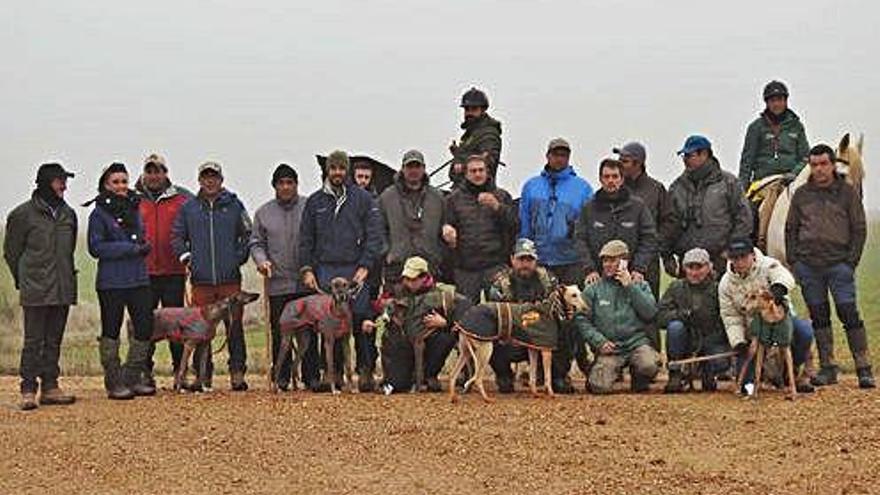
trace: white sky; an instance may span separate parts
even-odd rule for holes
[[[69,190],[70,201],[77,204],[92,196],[101,167],[120,159],[137,172],[145,155],[156,150],[168,158],[173,178],[193,188],[196,166],[208,158],[224,164],[228,187],[240,194],[251,211],[270,196],[269,175],[279,161],[291,162],[300,171],[303,194],[315,189],[319,174],[312,155],[338,148],[369,154],[396,166],[405,149],[423,149],[431,167],[447,160],[447,143],[459,135],[459,95],[473,84],[488,90],[492,114],[504,122],[504,170],[499,181],[517,196],[521,182],[541,168],[547,140],[558,135],[571,140],[578,171],[594,184],[598,160],[623,141],[637,138],[648,146],[650,172],[668,184],[682,167],[674,152],[691,132],[709,135],[726,170],[736,171],[745,128],[761,109],[760,89],[772,78],[784,79],[792,91],[791,106],[805,121],[810,142],[837,141],[844,131],[864,132],[869,178],[865,189],[867,207],[880,210],[880,173],[870,166],[880,151],[880,73],[877,68],[879,6],[876,2],[840,1],[711,2],[587,1],[381,1],[259,2],[188,0],[147,2],[0,0],[0,61],[0,163],[5,176],[0,183],[0,215],[28,196],[37,164],[56,159],[78,173]]]

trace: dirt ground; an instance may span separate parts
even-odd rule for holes
[[[180,395],[163,390],[157,397],[124,402],[108,402],[97,378],[66,379],[64,384],[80,398],[73,407],[44,407],[29,413],[17,411],[17,378],[0,377],[0,494],[51,493],[189,493],[554,493],[749,494],[762,493],[835,494],[880,493],[880,391],[857,391],[853,378],[792,403],[783,400],[781,392],[769,391],[757,403],[736,398],[732,393],[664,395],[658,382],[649,395],[635,396],[623,392],[602,398],[580,394],[550,400],[518,395],[499,397],[497,404],[484,405],[475,394],[466,395],[460,405],[449,404],[446,394],[329,396],[300,392],[271,396],[260,377],[250,376],[251,392],[231,395],[223,382],[212,394]]]

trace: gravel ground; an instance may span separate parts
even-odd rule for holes
[[[748,494],[763,493],[880,494],[880,392],[856,390],[854,377],[846,377],[843,384],[791,402],[782,400],[782,392],[768,391],[758,403],[735,398],[732,393],[663,395],[658,383],[649,395],[562,396],[554,400],[531,398],[524,394],[499,397],[497,404],[487,405],[469,393],[458,406],[450,404],[446,395],[319,395],[300,392],[271,396],[260,377],[250,376],[251,392],[231,395],[224,384],[212,394],[180,395],[163,390],[157,397],[124,402],[106,401],[98,378],[66,378],[64,385],[79,396],[71,407],[45,407],[30,413],[17,411],[17,378],[0,377],[0,436],[5,452],[0,458],[0,494],[51,493],[189,494],[196,493],[456,493]]]

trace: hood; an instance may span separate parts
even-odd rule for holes
[[[548,168],[545,164],[545,166],[541,173],[541,176],[549,180],[564,181],[576,176],[576,174],[571,163],[567,167],[559,171],[553,171]]]
[[[787,108],[779,118],[778,121],[781,124],[790,121],[800,121],[799,117],[794,111],[789,108]],[[768,109],[764,109],[759,115],[759,116],[769,122],[773,122],[771,114]]]

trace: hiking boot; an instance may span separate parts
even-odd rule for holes
[[[40,398],[40,405],[69,405],[74,403],[76,399],[74,395],[64,393],[61,388],[56,386],[48,390],[44,389],[42,390]]]
[[[796,392],[804,394],[814,393],[815,389],[813,385],[807,380],[801,380],[796,383]]]
[[[426,388],[428,392],[433,393],[437,393],[442,392],[442,387],[440,381],[435,377],[431,377],[426,379]]]
[[[156,390],[155,386],[150,386],[147,379],[148,371],[148,363],[150,359],[152,347],[151,342],[132,339],[131,338],[126,361],[123,370],[123,376],[125,384],[132,393],[136,396],[151,396],[156,394]]]
[[[664,393],[669,394],[681,393],[684,392],[684,378],[683,374],[681,370],[669,370],[669,375],[667,383],[664,389]]]
[[[119,342],[117,339],[103,338],[99,338],[99,351],[100,359],[104,372],[104,383],[108,398],[112,400],[130,400],[134,398],[132,391],[125,386],[122,380],[122,371],[118,352],[119,350]]]
[[[230,382],[232,391],[241,392],[247,391],[249,387],[245,379],[245,373],[242,371],[230,371]]]
[[[831,385],[838,383],[837,374],[837,366],[832,365],[830,366],[822,366],[816,376],[810,379],[810,383],[815,387],[819,387]]]
[[[322,381],[315,380],[309,383],[309,389],[314,393],[325,393],[330,392],[331,388],[329,384]]]
[[[857,368],[857,372],[859,388],[864,389],[871,389],[876,388],[875,380],[870,366],[865,367]]]
[[[496,385],[498,393],[503,394],[510,394],[514,392],[514,385],[513,380],[511,377],[496,375]]]
[[[26,392],[21,394],[21,401],[19,406],[22,411],[28,411],[37,409],[38,405],[36,399],[36,394],[32,392]]]
[[[359,392],[371,392],[375,390],[375,384],[372,372],[365,372],[359,374],[358,383],[358,388]]]

